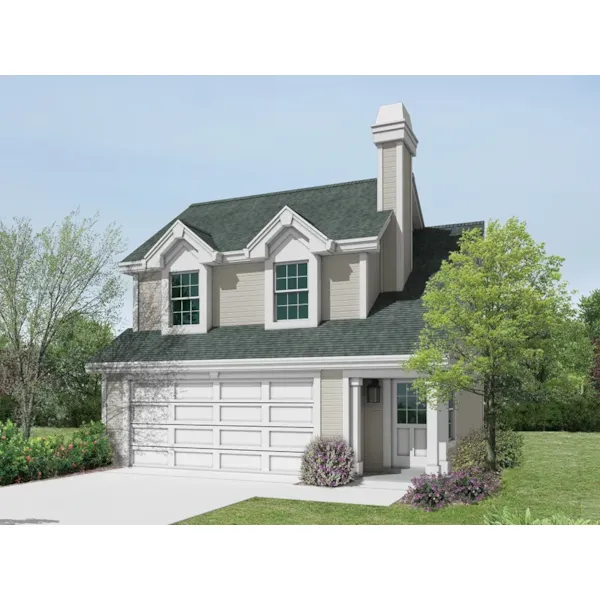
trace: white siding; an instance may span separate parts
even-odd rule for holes
[[[138,280],[138,330],[141,331],[161,329],[161,306],[162,302],[161,293],[161,272],[150,272],[137,274]],[[136,320],[136,314],[132,317]]]
[[[256,324],[264,324],[264,264],[242,264],[213,267],[213,326],[222,326]]]
[[[381,250],[380,254],[381,268],[381,290],[384,292],[396,291],[396,263],[397,259],[396,238],[399,232],[397,222],[393,214],[386,230],[383,235],[381,241]]]
[[[456,413],[455,417],[456,425],[455,423],[456,439],[459,440],[471,431],[475,429],[479,429],[483,424],[483,397],[471,392],[463,391],[456,395],[455,409]]]
[[[383,201],[383,210],[396,210],[396,182],[397,178],[396,173],[397,168],[396,163],[397,152],[395,143],[391,143],[382,145],[383,161],[382,183]]]
[[[321,286],[321,319],[326,320],[360,318],[360,270],[358,253],[348,255],[336,255],[323,257],[322,261]]]
[[[321,371],[321,432],[323,436],[342,436],[343,432],[342,417],[342,390],[343,382],[341,370]]]
[[[404,265],[405,281],[401,283],[403,285],[408,278],[412,269],[413,235],[412,210],[412,203],[411,199],[412,189],[412,179],[411,175],[412,169],[412,160],[408,152],[402,152],[402,196],[403,200],[402,211],[402,217],[398,216],[398,220],[401,224],[401,244],[397,244],[398,248],[398,254],[403,261]]]
[[[380,292],[380,253],[367,253],[367,314],[375,302]]]

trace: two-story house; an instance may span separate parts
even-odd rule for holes
[[[418,142],[403,104],[381,106],[372,130],[377,156],[377,178],[196,204],[191,205],[122,261],[121,270],[133,278],[133,324],[87,366],[90,371],[102,373],[103,415],[121,465],[194,469],[215,476],[297,478],[303,449],[313,435],[342,436],[355,448],[358,472],[408,467],[439,473],[448,470],[448,451],[458,438],[482,423],[482,399],[464,392],[451,406],[434,407],[420,404],[410,384],[417,374],[403,370],[401,364],[414,350],[422,324],[421,296],[426,282],[453,248],[463,228],[484,227],[482,222],[426,227],[412,169]]]

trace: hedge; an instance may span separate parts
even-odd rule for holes
[[[8,421],[0,424],[0,486],[29,481],[45,479],[71,473],[80,472],[112,464],[112,451],[103,423],[90,423],[68,436],[53,436],[25,439],[15,423]]]

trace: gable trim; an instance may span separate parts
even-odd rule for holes
[[[244,253],[247,259],[266,259],[272,251],[271,244],[276,241],[279,236],[288,229],[294,229],[308,240],[308,244],[311,252],[316,253],[331,252],[333,249],[333,241],[328,238],[325,234],[315,227],[286,204],[248,244],[244,250]]]
[[[182,240],[187,241],[192,247],[196,253],[201,264],[213,264],[221,262],[221,253],[215,250],[197,235],[193,230],[180,220],[177,219],[146,254],[144,258],[137,261],[129,261],[119,263],[119,269],[122,273],[131,274],[150,269],[162,269],[164,266],[164,257],[173,246]]]

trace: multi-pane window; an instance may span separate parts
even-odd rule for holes
[[[448,403],[448,440],[455,440],[455,407],[454,398],[451,398]]]
[[[277,321],[297,319],[308,319],[309,312],[308,305],[308,264],[305,262],[299,263],[276,264],[275,268],[275,299],[276,317]]]
[[[189,272],[187,273],[177,273],[171,274],[171,314],[173,326],[182,325],[196,325],[200,323],[199,305],[200,301],[199,294],[199,279],[198,272]]]
[[[396,388],[397,400],[397,424],[426,424],[427,420],[427,408],[426,403],[419,400],[416,391],[410,383],[398,383]]]

